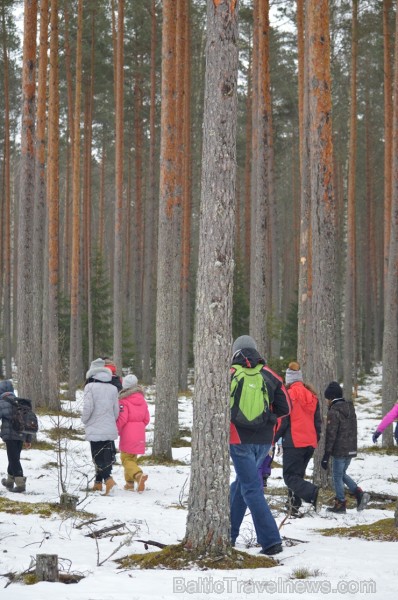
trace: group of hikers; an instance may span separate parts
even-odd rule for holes
[[[230,454],[237,476],[230,489],[231,525],[231,544],[235,545],[246,510],[250,511],[261,553],[271,556],[282,552],[282,542],[279,531],[264,494],[274,451],[281,443],[283,450],[283,478],[288,490],[288,500],[286,506],[289,514],[294,517],[302,516],[299,510],[303,501],[317,509],[319,487],[305,478],[306,469],[320,439],[322,423],[319,399],[310,385],[304,382],[298,362],[291,362],[286,371],[285,381],[269,368],[257,350],[256,342],[250,335],[242,335],[234,341],[232,351],[231,380],[231,397]],[[332,381],[326,387],[324,395],[328,403],[325,437],[325,447],[320,466],[326,470],[332,457],[332,473],[335,495],[333,506],[326,509],[330,513],[346,513],[345,487],[356,500],[357,510],[362,511],[371,497],[347,473],[351,460],[357,453],[357,420],[353,403],[344,399],[343,391],[338,382]],[[372,437],[374,444],[381,434],[398,416],[398,403],[380,422]],[[261,396],[264,405],[261,410]]]
[[[235,546],[246,510],[250,510],[262,554],[274,555],[283,551],[279,530],[264,495],[275,451],[283,456],[283,478],[288,490],[287,509],[290,516],[301,517],[300,507],[304,501],[317,510],[319,487],[305,478],[306,470],[321,437],[322,421],[319,400],[313,388],[305,382],[298,362],[291,362],[286,371],[285,384],[280,376],[270,369],[258,351],[255,340],[250,335],[243,335],[234,340],[232,352],[230,404],[231,411],[230,434],[230,455],[237,476],[230,487],[231,543]],[[95,479],[91,490],[108,495],[116,484],[111,474],[116,458],[115,440],[119,437],[119,451],[124,470],[125,490],[143,492],[148,477],[138,465],[138,455],[145,455],[145,431],[150,419],[149,412],[143,389],[133,373],[120,378],[111,359],[105,357],[94,360],[86,374],[83,399],[82,420],[95,468]],[[333,513],[346,513],[345,486],[356,501],[358,511],[364,509],[370,497],[347,473],[351,460],[357,453],[357,421],[353,403],[344,399],[343,390],[337,381],[331,381],[325,389],[324,395],[328,402],[324,452],[320,467],[326,470],[332,457],[332,472],[335,495],[334,504],[326,510]],[[11,492],[22,492],[26,491],[26,481],[20,460],[22,448],[30,448],[33,430],[17,428],[14,410],[17,400],[11,380],[0,381],[0,402],[1,436],[6,446],[8,460],[7,477],[0,481]],[[388,412],[371,437],[374,443],[385,429],[398,417],[398,403]]]

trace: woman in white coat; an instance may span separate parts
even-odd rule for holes
[[[105,482],[105,495],[109,494],[115,483],[111,475],[115,456],[115,446],[114,441],[118,436],[116,421],[119,415],[118,390],[112,383],[112,372],[105,365],[105,361],[100,358],[92,362],[86,376],[87,381],[84,390],[84,400],[82,416],[82,421],[85,427],[86,438],[90,443],[92,456],[96,470],[95,482],[92,490],[97,491],[102,491]]]

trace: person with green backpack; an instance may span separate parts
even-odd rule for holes
[[[246,510],[250,510],[258,542],[261,547],[260,554],[273,555],[282,552],[282,544],[278,528],[263,493],[263,489],[258,474],[258,469],[269,452],[273,439],[277,419],[288,415],[290,411],[290,401],[282,379],[267,366],[265,360],[258,354],[256,343],[252,337],[244,335],[237,338],[233,344],[232,352],[230,404],[231,412],[230,435],[230,454],[236,473],[236,478],[230,489],[231,527],[231,542],[234,547]]]

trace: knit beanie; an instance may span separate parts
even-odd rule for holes
[[[286,385],[290,385],[294,383],[299,381],[302,382],[303,380],[302,372],[300,368],[300,365],[296,362],[291,362],[288,367],[286,371],[285,382],[286,380]]]
[[[248,335],[242,335],[235,340],[233,344],[232,351],[233,356],[239,351],[243,349],[251,348],[252,349],[257,350],[257,346],[256,343],[252,337]]]
[[[333,400],[339,398],[343,398],[343,391],[340,385],[336,381],[332,381],[327,387],[324,392],[325,398],[329,400]]]
[[[122,384],[122,388],[124,389],[128,389],[137,386],[138,382],[138,381],[137,377],[133,374],[129,374],[123,378]]]
[[[112,375],[111,371],[107,368],[105,368],[105,362],[102,358],[98,358],[91,362],[90,367],[86,374],[86,379],[92,378],[93,377],[99,373],[109,372],[110,377],[109,380],[110,381],[112,377]]]

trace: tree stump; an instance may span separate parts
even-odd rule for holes
[[[59,582],[58,559],[58,555],[52,554],[36,554],[36,577],[38,581]]]
[[[69,510],[76,511],[77,503],[79,498],[77,496],[66,493],[62,493],[60,497],[60,505],[64,508]]]

